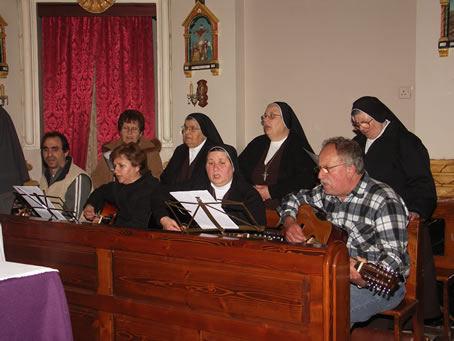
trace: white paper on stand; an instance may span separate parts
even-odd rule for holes
[[[210,193],[206,190],[202,190],[198,191],[180,191],[170,192],[170,194],[178,200],[181,204],[194,218],[201,229],[216,229],[216,226],[210,219],[200,206],[198,210],[194,217],[194,213],[198,206],[198,198],[203,202],[216,222],[224,229],[239,229],[238,225],[234,223],[230,217],[225,212],[222,207],[222,202],[216,201]]]
[[[13,186],[16,191],[21,195],[40,217],[51,220],[67,220],[63,215],[52,203],[44,194],[40,188],[36,186]]]

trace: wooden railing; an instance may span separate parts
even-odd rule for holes
[[[10,261],[49,266],[59,269],[70,309],[73,331],[75,340],[124,340],[128,339],[197,340],[349,340],[349,270],[348,253],[344,244],[336,241],[326,248],[299,246],[282,243],[211,236],[206,237],[159,231],[145,231],[96,225],[47,222],[20,217],[0,216],[4,238],[6,258]]]

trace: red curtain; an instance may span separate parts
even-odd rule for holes
[[[94,72],[96,72],[96,96],[98,143],[98,158],[103,143],[118,138],[117,119],[125,109],[136,109],[144,114],[146,125],[145,136],[151,139],[155,136],[154,121],[155,117],[153,40],[152,17],[43,17],[43,83],[44,125],[45,131],[57,130],[65,134],[69,141],[74,162],[84,169],[86,164]]]
[[[146,124],[144,135],[150,139],[155,136],[155,97],[153,43],[153,25],[151,17],[102,17],[102,24],[99,28],[99,41],[96,54],[96,95],[98,142],[98,159],[100,156],[102,144],[118,138],[117,123],[118,117],[124,110],[133,109],[140,111],[144,115]]]
[[[70,144],[70,151],[75,163],[84,168],[86,163],[93,82],[94,68],[94,47],[96,46],[95,35],[86,32],[95,32],[95,22],[88,17],[43,17],[42,23],[43,89],[44,127],[46,132],[57,130],[66,136]]]

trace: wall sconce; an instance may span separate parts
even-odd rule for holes
[[[207,81],[205,80],[199,80],[197,83],[197,89],[195,93],[194,92],[193,84],[194,83],[190,82],[189,89],[189,94],[187,95],[188,103],[188,104],[192,103],[195,107],[196,106],[197,102],[200,107],[204,107],[208,104],[207,102],[208,98],[207,91],[208,93]]]
[[[5,95],[5,87],[3,83],[1,83],[0,86],[0,106],[5,106],[3,105],[8,104],[8,96]]]

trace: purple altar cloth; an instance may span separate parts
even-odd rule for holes
[[[58,272],[53,271],[26,277],[8,279],[0,282],[0,340],[56,340],[60,341],[73,340],[69,313],[66,299],[61,281]]]

